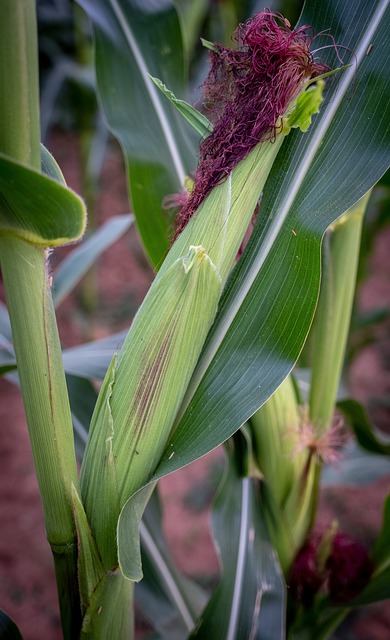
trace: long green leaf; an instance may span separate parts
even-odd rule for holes
[[[136,0],[77,0],[93,21],[96,47],[96,65],[98,92],[108,125],[121,144],[126,158],[132,205],[143,242],[153,264],[159,265],[169,246],[170,229],[173,221],[161,207],[164,196],[183,189],[185,176],[195,167],[196,158],[191,127],[185,123],[175,109],[157,89],[148,74],[158,77],[180,98],[184,98],[186,69],[179,21],[176,11],[170,0],[145,0],[141,3]]]
[[[152,80],[157,87],[176,108],[181,114],[191,125],[201,137],[209,135],[213,131],[213,127],[210,121],[200,112],[183,100],[177,99],[173,92],[162,83],[160,79],[150,76]]]
[[[384,476],[390,475],[390,461],[388,457],[382,455],[370,453],[359,446],[354,439],[346,444],[341,451],[342,459],[336,467],[329,465],[323,468],[321,476],[321,486],[348,485],[363,485],[374,481]]]
[[[372,453],[380,454],[390,456],[390,438],[384,434],[376,432],[363,406],[358,402],[352,399],[348,399],[338,402],[338,408],[342,411],[353,430],[357,440],[361,447]]]
[[[63,300],[102,253],[124,234],[131,225],[134,219],[132,215],[121,215],[112,217],[95,232],[76,249],[71,252],[60,264],[55,274],[52,291],[53,301],[57,308]]]
[[[119,351],[129,331],[125,330],[103,339],[86,343],[80,346],[67,349],[63,351],[63,360],[66,373],[76,376],[89,379],[92,378],[103,379],[105,375],[114,353]]]
[[[240,638],[249,638],[265,640],[282,640],[285,636],[285,585],[276,555],[269,540],[264,522],[262,520],[258,481],[251,478],[240,478],[232,459],[213,509],[212,520],[213,531],[220,553],[223,570],[220,582],[190,637],[199,640],[213,638],[221,640],[234,640]]]
[[[383,174],[389,163],[389,121],[385,114],[389,98],[390,61],[386,44],[390,25],[389,0],[377,0],[370,3],[361,0],[352,4],[335,0],[324,5],[316,0],[311,0],[306,6],[300,22],[312,24],[317,32],[329,30],[340,44],[348,48],[344,56],[346,63],[353,50],[352,65],[329,84],[327,100],[309,131],[304,135],[294,132],[284,144],[267,184],[255,230],[248,246],[233,275],[222,299],[219,313],[191,383],[174,434],[154,478],[160,477],[202,455],[226,439],[265,402],[290,371],[300,352],[311,323],[319,288],[321,239],[326,228],[365,193]],[[331,49],[322,52],[332,66],[339,66]],[[330,43],[323,35],[317,46]],[[176,457],[168,459],[173,449]]]
[[[154,627],[161,635],[169,640],[182,640],[195,625],[196,620],[207,601],[206,595],[198,585],[181,575],[174,566],[167,548],[162,529],[162,515],[156,489],[153,493],[146,510],[140,528],[144,579],[136,585],[136,599],[144,614],[152,623]]]

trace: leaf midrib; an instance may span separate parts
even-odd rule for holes
[[[358,69],[365,57],[367,49],[389,4],[389,0],[383,0],[378,7],[365,32],[355,52],[355,57],[356,64],[345,70],[335,93],[327,107],[315,133],[312,146],[304,156],[302,162],[298,165],[291,181],[291,187],[282,200],[278,209],[278,214],[270,225],[265,234],[261,249],[241,282],[239,289],[224,310],[224,314],[211,342],[207,346],[200,359],[196,370],[187,391],[185,399],[185,405],[180,408],[179,417],[183,416],[195,393],[224,339],[227,332],[257,277],[259,271],[265,262],[285,222],[291,207],[301,187],[309,169],[321,145],[326,133],[329,129],[345,95]]]
[[[169,121],[159,99],[157,91],[152,81],[149,77],[149,71],[136,39],[128,23],[118,0],[109,0],[116,18],[119,26],[139,68],[141,78],[155,110],[164,137],[172,159],[172,162],[180,184],[184,185],[185,177],[187,173],[179,149],[176,144],[170,125]]]

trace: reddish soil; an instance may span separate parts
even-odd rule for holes
[[[60,640],[61,636],[57,606],[55,582],[50,550],[46,542],[38,490],[19,390],[6,380],[0,379],[0,460],[2,472],[0,491],[1,534],[0,539],[0,604],[17,622],[25,640]],[[62,344],[68,346],[111,333],[129,324],[153,277],[138,242],[134,228],[100,259],[95,277],[98,284],[97,312],[89,314],[82,310],[83,291],[81,287],[61,306],[58,317]],[[208,515],[212,491],[221,468],[222,450],[217,451],[161,481],[160,488],[165,507],[165,531],[175,562],[188,575],[201,578],[203,582],[214,580],[219,567],[208,528]],[[389,487],[388,477],[363,488],[328,489],[321,497],[321,522],[325,523],[337,517],[342,527],[372,544],[380,526],[382,501]],[[390,391],[390,376],[383,357],[389,353],[388,323],[383,323],[376,332],[376,342],[359,353],[350,370],[350,385],[355,396],[371,407],[378,426],[388,430],[389,408],[384,401]],[[118,150],[114,147],[107,156],[98,201],[98,224],[111,215],[125,213],[128,209],[122,164]],[[390,300],[390,285],[388,277],[390,228],[378,240],[370,265],[370,275],[360,294],[360,306],[365,309],[374,308]],[[384,640],[390,637],[390,611],[383,603],[356,613],[344,627],[339,639]],[[57,135],[50,144],[69,184],[79,192],[77,147],[72,139]],[[52,257],[53,273],[61,257],[67,250],[60,250]]]

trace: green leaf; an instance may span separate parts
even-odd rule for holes
[[[323,101],[323,90],[325,84],[323,80],[319,80],[314,86],[311,86],[298,96],[295,107],[292,113],[288,116],[287,121],[288,125],[292,128],[298,128],[305,133],[311,124],[313,115],[318,112]]]
[[[17,626],[13,621],[4,611],[0,609],[0,640],[23,640],[20,632]]]
[[[223,569],[219,584],[190,637],[198,639],[207,639],[260,638],[264,640],[283,640],[284,635],[286,595],[284,581],[275,552],[269,540],[265,525],[262,521],[258,480],[240,477],[232,458],[212,511],[212,526]]]
[[[113,356],[115,352],[119,351],[126,337],[128,330],[124,330],[103,339],[89,342],[79,346],[63,350],[63,360],[66,373],[80,377],[90,379],[96,379],[103,380]]]
[[[172,561],[164,537],[162,526],[162,515],[156,487],[147,506],[140,528],[143,572],[144,576],[142,581],[136,585],[135,593],[136,601],[142,612],[160,634],[169,640],[182,640],[195,625],[196,620],[207,601],[207,596],[200,587],[179,573]]]
[[[319,289],[321,239],[327,227],[366,193],[385,171],[389,162],[389,123],[384,114],[389,100],[390,64],[386,45],[390,22],[388,2],[377,0],[368,4],[363,0],[347,6],[343,3],[325,6],[317,0],[311,0],[306,6],[300,23],[312,24],[316,32],[327,30],[334,35],[337,42],[347,47],[345,58],[357,61],[328,83],[326,99],[308,132],[293,131],[283,145],[266,186],[253,235],[223,294],[217,318],[210,333],[177,420],[176,428],[154,478],[158,478],[202,455],[228,438],[265,402],[291,370],[297,359],[311,324]],[[320,53],[331,66],[335,66],[335,52],[328,48]],[[173,460],[169,460],[169,453],[173,448],[176,452]],[[373,43],[369,56],[366,49]]]
[[[94,408],[96,404],[98,394],[90,380],[67,374],[66,379],[67,387],[71,409],[76,451],[77,457],[81,461],[83,456],[88,436],[88,432]]]
[[[79,584],[82,608],[86,609],[89,603],[98,583],[104,578],[105,572],[92,534],[86,517],[84,509],[76,489],[72,484],[72,498],[74,513],[78,542],[78,566]]]
[[[47,247],[70,243],[79,239],[84,232],[86,221],[86,214],[83,202],[74,192],[52,179],[14,161],[0,153],[0,233],[16,236],[31,243]]]
[[[89,606],[84,615],[82,630],[79,640],[90,640],[90,638],[102,639],[115,638],[133,638],[134,623],[133,618],[133,595],[134,585],[123,577],[116,568],[111,571],[107,572],[97,585],[92,595]]]
[[[0,362],[1,360],[0,369],[0,376],[2,376],[12,371],[16,370],[17,366],[15,362],[10,361],[9,363],[1,361],[3,360],[3,355],[1,351],[0,352]]]
[[[112,217],[87,239],[76,249],[71,252],[60,264],[54,276],[52,292],[53,301],[57,308],[64,299],[76,285],[101,254],[125,233],[129,228],[133,222],[134,218],[132,215],[121,215]]]
[[[370,452],[390,456],[390,438],[385,435],[375,431],[363,406],[358,402],[351,399],[339,401],[337,405],[346,418],[349,424],[352,428],[359,443],[362,448]]]
[[[342,458],[336,467],[328,465],[323,468],[321,475],[321,486],[342,485],[364,485],[390,474],[390,460],[384,456],[372,454],[363,449],[354,441],[349,441],[341,451]]]
[[[376,542],[374,550],[374,558],[377,565],[386,565],[390,564],[390,546],[389,542],[390,538],[390,493],[386,499],[384,503],[383,512],[383,520],[382,529],[380,534]]]
[[[390,598],[390,566],[387,569],[373,576],[367,586],[361,594],[352,600],[348,602],[348,607],[359,607],[363,605],[371,604],[382,600],[386,600]]]
[[[179,97],[184,97],[186,67],[179,21],[174,5],[168,0],[157,3],[153,0],[145,0],[141,3],[137,0],[78,0],[80,4],[89,15],[93,23],[96,47],[96,71],[99,96],[106,120],[111,130],[121,143],[126,159],[132,206],[143,243],[153,265],[159,266],[169,246],[169,240],[173,221],[161,207],[164,196],[180,191],[184,186],[185,177],[195,168],[196,156],[191,128],[183,120],[176,110],[157,89],[148,74],[158,77]]]
[[[217,53],[220,51],[217,45],[203,38],[200,38],[203,47],[204,47],[207,49]]]
[[[62,185],[66,187],[66,183],[62,172],[58,164],[53,156],[46,148],[43,144],[40,145],[41,153],[41,170],[43,174],[57,181]]]
[[[190,124],[201,137],[205,137],[213,131],[213,127],[210,121],[201,113],[189,104],[183,100],[178,99],[170,89],[169,89],[157,78],[150,76],[154,83]]]
[[[12,333],[8,311],[6,305],[0,300],[0,333],[6,340],[10,347],[12,347]]]

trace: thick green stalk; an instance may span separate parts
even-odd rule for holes
[[[324,252],[324,270],[318,306],[316,313],[312,346],[313,357],[309,404],[311,421],[320,429],[328,429],[331,425],[344,358],[351,316],[354,295],[359,254],[362,223],[370,191],[353,207],[344,214],[331,228],[326,239],[328,243]]]
[[[0,151],[36,169],[40,169],[40,146],[38,75],[37,63],[38,55],[36,31],[35,0],[2,0],[1,5],[0,36],[1,55],[0,68]]]
[[[62,620],[66,638],[77,638],[80,622],[76,557],[75,529],[71,501],[71,483],[77,484],[77,470],[73,440],[73,431],[59,340],[46,268],[46,250],[4,233],[0,237],[0,257],[7,302],[9,310],[20,382],[44,512],[48,540],[52,547],[56,568]],[[40,166],[37,38],[34,0],[3,0],[1,8],[0,33],[1,58],[0,69],[0,151],[19,162],[39,170]]]
[[[52,549],[57,573],[60,602],[64,626],[72,623],[70,615],[78,617],[79,607],[76,560],[77,550],[70,493],[72,481],[77,485],[77,470],[74,449],[72,425],[60,346],[45,263],[44,250],[16,238],[0,236],[0,257],[8,308],[10,315],[18,371],[38,481],[42,499],[47,537]],[[67,637],[75,637],[74,630]]]

